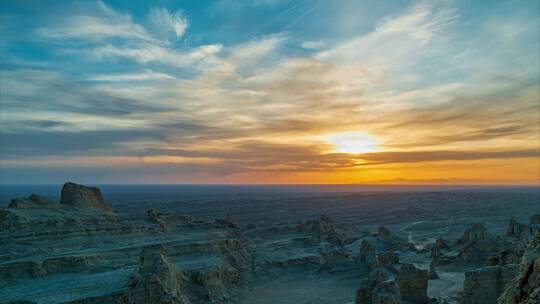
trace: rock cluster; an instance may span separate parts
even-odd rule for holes
[[[40,195],[33,194],[26,198],[16,198],[12,199],[10,204],[7,208],[16,208],[20,209],[35,208],[54,208],[58,207],[58,204],[51,200]]]
[[[400,292],[403,300],[421,304],[428,303],[427,289],[428,285],[428,271],[419,269],[412,264],[402,264],[400,269],[396,277],[396,281],[399,286]]]
[[[537,215],[533,215],[530,220],[530,229],[533,235],[534,234],[540,230],[540,214],[535,214]]]
[[[368,278],[362,280],[360,287],[357,291],[356,298],[356,304],[366,304],[376,303],[391,304],[404,302],[405,303],[430,303],[427,295],[428,279],[428,271],[419,269],[411,264],[402,264],[396,276],[393,279],[393,274],[386,269],[381,267],[377,267],[372,270]]]
[[[190,302],[186,294],[186,286],[187,278],[182,272],[176,269],[165,253],[164,247],[160,245],[143,249],[140,258],[138,273],[131,274],[128,284],[127,290],[122,302],[126,304],[150,304],[154,303],[173,304],[189,304]]]
[[[357,290],[355,304],[400,304],[401,300],[400,289],[394,280],[391,280],[387,271],[381,268],[375,268],[370,274],[368,278],[362,280],[360,288]]]
[[[216,267],[180,270],[174,265],[165,252],[165,248],[161,245],[151,245],[141,251],[138,271],[130,276],[126,291],[121,303],[132,304],[151,304],[155,303],[174,304],[207,303],[215,303],[229,300],[235,289],[241,288],[242,278],[238,268],[239,261],[235,260],[236,267],[228,263],[231,259]]]
[[[319,243],[320,242],[328,242],[333,244],[340,245],[340,246],[344,244],[344,235],[342,231],[336,227],[332,219],[327,216],[322,214],[318,220],[313,221],[309,221],[301,225],[302,229],[310,230],[314,233]]]
[[[378,264],[375,247],[368,241],[367,240],[363,240],[361,244],[359,253],[358,258],[358,260],[369,268],[371,269],[375,268],[379,265]]]
[[[484,267],[465,272],[465,277],[463,293],[463,304],[487,304],[496,303],[497,299],[502,292],[506,284],[513,279],[517,272],[517,265],[511,264],[501,266],[492,266]]]
[[[0,209],[0,228],[7,230],[13,230],[45,228],[56,228],[68,226],[72,226],[79,227],[85,225],[97,226],[105,224],[118,223],[118,219],[109,206],[103,199],[99,189],[71,183],[66,183],[62,189],[60,203],[55,202],[42,196],[34,194],[27,198],[17,198],[12,200],[8,208]]]
[[[462,243],[463,244],[467,244],[472,243],[478,241],[482,241],[488,238],[488,234],[487,230],[482,224],[478,223],[472,225],[472,227],[467,229],[459,240],[458,242]]]
[[[507,227],[507,236],[517,236],[519,237],[522,233],[526,232],[529,228],[528,226],[518,222],[513,218],[511,218],[509,223]]]
[[[431,264],[434,266],[444,265],[450,263],[450,259],[449,258],[444,256],[442,252],[445,250],[449,249],[449,247],[448,243],[444,240],[440,238],[438,238],[435,243],[431,250],[430,257],[431,255]]]
[[[458,245],[463,246],[459,254],[458,259],[461,263],[468,265],[484,265],[487,258],[491,255],[500,251],[501,249],[500,245],[497,239],[490,236],[485,227],[481,224],[474,224],[473,226],[465,231],[463,235],[458,241]]]
[[[377,253],[377,264],[381,267],[383,267],[393,272],[396,272],[394,265],[399,264],[399,258],[393,250],[389,250],[389,251]]]
[[[498,300],[498,304],[527,304],[540,303],[540,232],[536,232],[533,239],[530,242],[522,258],[517,275],[510,284],[508,284],[503,293]]]
[[[160,303],[173,304],[232,303],[253,277],[289,274],[295,270],[340,273],[358,278],[364,277],[356,294],[356,304],[430,303],[427,292],[428,280],[438,278],[437,269],[441,275],[441,281],[433,281],[435,297],[449,300],[436,293],[453,277],[444,270],[477,268],[466,273],[463,291],[463,304],[495,303],[498,297],[499,304],[540,303],[540,233],[528,244],[535,227],[540,227],[540,217],[532,217],[530,226],[511,220],[505,236],[491,237],[482,225],[476,224],[466,231],[457,243],[451,245],[440,238],[427,249],[417,249],[382,226],[374,233],[361,231],[354,228],[346,230],[326,216],[303,222],[286,219],[277,221],[264,220],[244,231],[230,215],[216,219],[199,218],[174,211],[164,213],[151,209],[147,211],[147,220],[141,220],[137,211],[132,222],[121,221],[112,211],[97,188],[67,183],[62,190],[60,204],[38,195],[13,200],[8,208],[0,209],[0,246],[2,261],[0,265],[0,303],[17,300],[21,303],[51,302],[54,288],[62,287],[59,293],[65,303],[114,303],[135,304]],[[419,269],[413,264],[401,264],[399,259],[416,261],[420,258],[432,259],[428,270]],[[27,285],[39,284],[45,291],[31,291]],[[320,301],[306,298],[306,303],[331,302],[321,297]],[[81,282],[61,285],[74,278]],[[358,233],[347,238],[345,231]],[[30,296],[20,290],[30,292]]]

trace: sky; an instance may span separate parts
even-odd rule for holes
[[[422,1],[223,0],[213,1],[0,1],[0,184],[36,184],[61,183],[68,180],[86,183],[211,183],[238,184],[397,183],[536,184],[540,183],[540,1],[476,1],[456,0]]]

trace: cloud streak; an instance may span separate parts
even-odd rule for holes
[[[127,39],[133,39],[152,42],[159,42],[149,34],[145,28],[135,23],[130,15],[117,12],[103,2],[98,0],[97,5],[98,9],[95,16],[80,15],[67,18],[64,22],[52,27],[44,27],[37,29],[37,33],[43,37],[61,40],[77,39],[86,40],[101,40],[115,37]]]
[[[179,10],[171,14],[166,8],[152,8],[149,14],[149,18],[152,23],[161,30],[166,31],[173,31],[177,39],[183,36],[186,31],[188,27],[188,22],[182,11]]]
[[[492,28],[488,22],[484,32],[469,34],[460,11],[446,2],[425,1],[385,13],[345,38],[334,34],[341,28],[325,34],[296,30],[295,25],[312,20],[325,21],[331,4],[312,5],[306,15],[277,3],[273,5],[249,5],[256,20],[258,10],[274,10],[260,28],[248,28],[246,32],[260,33],[244,39],[240,33],[209,39],[214,31],[227,31],[228,22],[202,31],[203,25],[225,17],[207,12],[192,13],[188,8],[178,9],[147,7],[138,15],[127,8],[115,8],[102,2],[86,7],[85,13],[67,14],[29,29],[38,44],[49,51],[48,64],[28,68],[8,59],[2,70],[0,134],[2,138],[1,161],[14,169],[31,159],[33,165],[42,164],[40,171],[61,156],[73,169],[66,170],[75,173],[78,161],[86,169],[105,160],[123,172],[131,172],[129,166],[142,166],[141,172],[162,181],[177,172],[185,182],[185,171],[216,182],[221,178],[241,182],[259,178],[269,182],[306,179],[324,181],[326,175],[366,174],[360,180],[378,180],[393,172],[400,178],[422,179],[435,172],[442,178],[460,178],[448,175],[462,164],[478,164],[491,174],[498,168],[506,172],[523,171],[523,179],[534,180],[534,173],[521,165],[538,159],[540,126],[538,71],[533,68],[539,56],[532,54],[531,34],[539,32],[520,23],[519,31],[507,29],[515,47],[476,54],[483,46]],[[356,132],[376,137],[382,151],[366,154],[337,153],[326,139],[332,134]],[[410,177],[412,168],[427,166]],[[175,169],[164,169],[168,163]]]

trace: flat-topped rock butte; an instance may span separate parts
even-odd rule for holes
[[[336,204],[330,209],[317,198],[295,201],[253,204],[239,201],[223,204],[157,204],[108,204],[99,189],[69,182],[63,185],[58,202],[36,194],[23,198],[14,198],[7,208],[0,209],[0,303],[180,303],[185,304],[208,303],[311,303],[362,304],[429,303],[498,304],[540,303],[540,218],[536,202],[517,206],[514,213],[500,211],[498,202],[479,206],[487,212],[485,217],[449,224],[446,215],[453,217],[476,209],[471,204],[437,205],[438,215],[429,214],[430,202],[418,202],[407,206],[387,204],[381,206]],[[290,208],[288,212],[277,212],[283,208]],[[511,214],[519,217],[502,219]]]

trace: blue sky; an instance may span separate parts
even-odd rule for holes
[[[536,182],[539,144],[539,1],[304,1],[282,0],[160,1],[1,1],[1,18],[0,183],[42,183],[69,180],[98,183],[185,182],[209,183],[264,182],[363,182],[390,179],[413,179],[485,180],[497,173],[509,175],[495,180]],[[355,140],[365,147],[341,152],[338,147]]]

